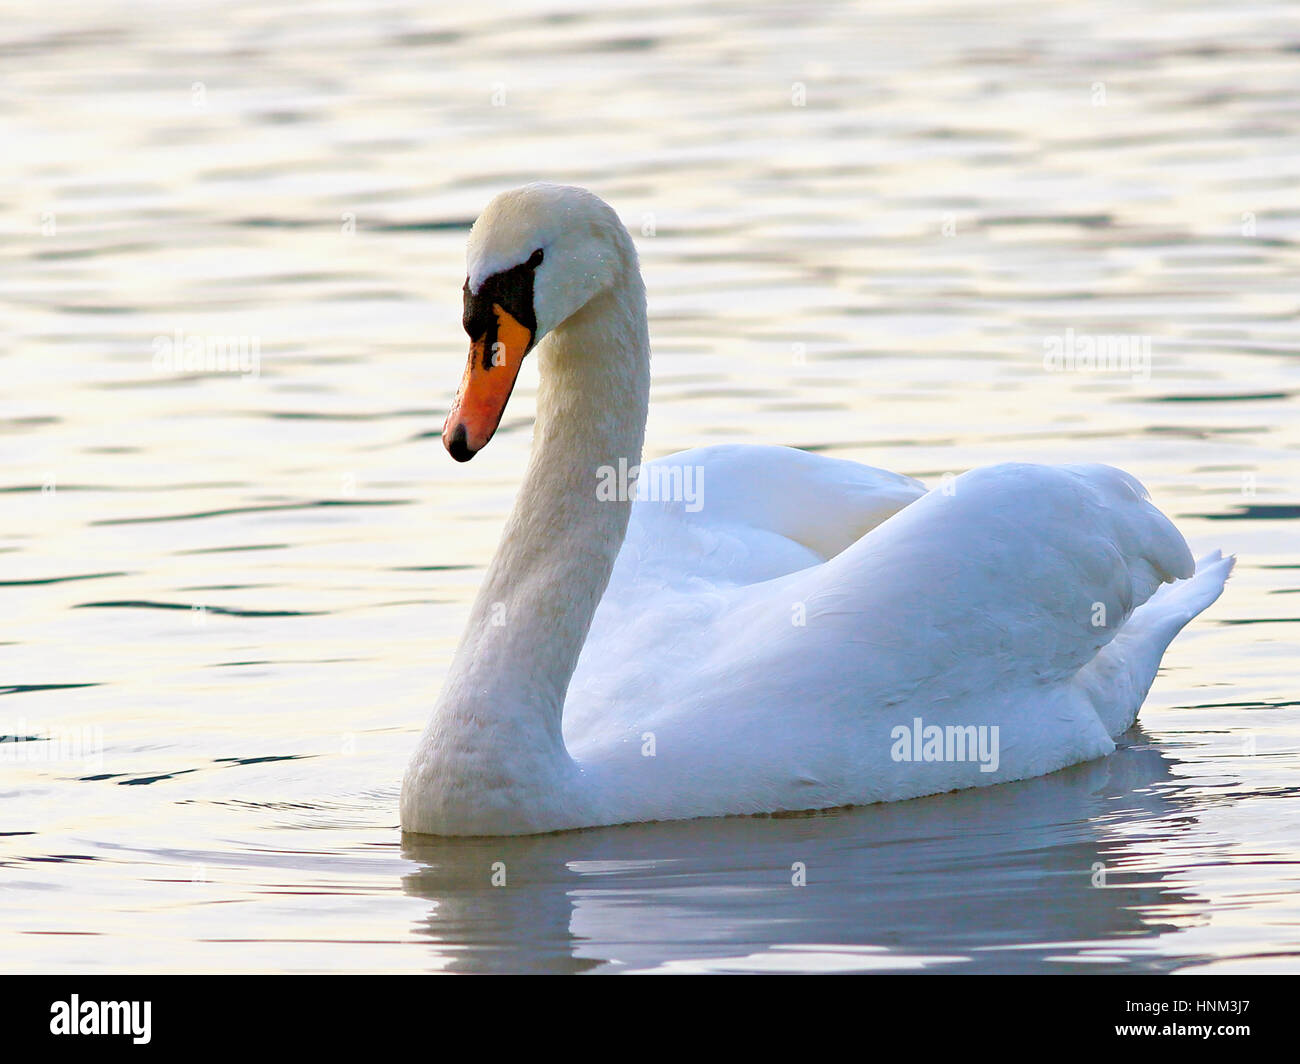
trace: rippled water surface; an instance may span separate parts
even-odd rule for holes
[[[0,28],[0,123],[8,169],[0,241],[0,534],[0,734],[22,738],[0,765],[0,952],[7,970],[284,971],[1300,971],[1300,791],[1297,311],[1300,291],[1300,28],[1293,5],[1189,3],[594,4],[12,4]],[[712,441],[784,442],[926,478],[1005,459],[1112,462],[1137,474],[1199,552],[1221,546],[1241,557],[1226,594],[1172,646],[1136,729],[1113,757],[1033,781],[886,806],[802,816],[632,826],[521,840],[401,840],[397,786],[522,473],[537,373],[527,366],[501,433],[470,467],[450,462],[436,437],[465,357],[459,305],[467,227],[493,193],[534,178],[587,184],[615,204],[637,237],[651,299],[654,388],[647,449],[653,456]],[[1149,344],[1149,371],[1049,372],[1043,357],[1055,341],[1115,334]],[[164,360],[176,337],[244,336],[258,343],[257,374],[192,371]]]

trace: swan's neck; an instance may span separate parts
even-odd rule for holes
[[[568,684],[626,531],[632,500],[597,497],[602,467],[632,469],[640,462],[649,394],[648,342],[644,288],[633,270],[630,281],[599,296],[544,339],[538,348],[540,380],[534,440],[526,477],[472,611],[426,739],[446,773],[475,775],[474,788],[482,791],[484,772],[504,791],[530,791],[572,768],[561,736],[561,719]]]

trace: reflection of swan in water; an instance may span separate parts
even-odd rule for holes
[[[1191,897],[1178,893],[1146,859],[1187,826],[1168,760],[1134,730],[1113,756],[1028,781],[911,801],[799,816],[738,818],[621,827],[535,837],[459,839],[405,836],[402,854],[422,866],[404,878],[404,889],[433,903],[424,928],[442,969],[454,971],[702,970],[897,970],[921,966],[942,971],[1161,971],[1182,965],[1155,949],[1145,961],[1111,955],[1196,919]],[[794,862],[804,864],[808,886],[792,886]],[[506,886],[491,886],[492,865],[504,865]],[[1107,887],[1093,886],[1096,863],[1105,865]],[[1175,926],[1165,916],[1181,903],[1188,907]],[[1062,955],[1091,963],[1046,962]]]
[[[1221,592],[1232,561],[1212,554],[1197,567],[1181,536],[1129,475],[1108,467],[1007,465],[972,470],[937,492],[893,473],[782,447],[730,446],[697,449],[644,465],[650,499],[634,501],[628,471],[639,468],[649,395],[649,349],[644,291],[631,238],[608,205],[581,189],[535,184],[495,198],[471,232],[464,318],[472,352],[442,437],[453,458],[468,460],[488,442],[500,419],[523,359],[536,343],[542,380],[530,466],[431,718],[403,780],[400,820],[405,831],[445,835],[513,835],[603,824],[810,809],[902,799],[1026,778],[1105,755],[1134,720],[1169,640]],[[923,717],[909,751],[897,732]],[[964,750],[979,732],[979,757]],[[933,757],[932,732],[947,735]]]

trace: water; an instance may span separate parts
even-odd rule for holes
[[[146,4],[8,5],[1,32],[6,195],[0,198],[3,391],[0,733],[35,738],[0,769],[0,947],[6,969],[48,971],[1300,971],[1300,697],[1297,693],[1300,199],[1300,26],[1286,4],[1098,4],[563,4],[434,5]],[[1114,757],[1035,781],[887,806],[803,816],[624,827],[521,840],[401,840],[397,786],[522,473],[537,375],[529,366],[494,443],[469,467],[450,462],[436,437],[464,360],[459,304],[466,228],[493,193],[535,177],[590,185],[615,205],[637,235],[650,294],[655,356],[649,454],[720,441],[784,442],[926,478],[1006,459],[1111,462],[1135,472],[1200,552],[1220,546],[1241,556],[1225,596],[1174,643],[1136,729]],[[1149,372],[1048,372],[1049,345],[1117,333],[1149,344]],[[256,339],[257,375],[167,368],[177,334]]]

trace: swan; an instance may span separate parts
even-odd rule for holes
[[[521,835],[620,823],[820,809],[896,800],[1032,777],[1106,755],[1133,724],[1167,645],[1181,628],[1219,596],[1235,559],[1216,552],[1195,563],[1184,539],[1132,476],[1108,466],[1005,464],[971,470],[930,491],[909,477],[781,446],[711,445],[640,464],[651,380],[645,291],[632,238],[609,205],[586,189],[533,183],[493,198],[469,232],[463,323],[470,340],[469,358],[441,437],[452,458],[465,463],[488,443],[502,416],[524,357],[536,350],[540,376],[534,436],[526,474],[429,720],[402,780],[401,830],[434,835]]]

